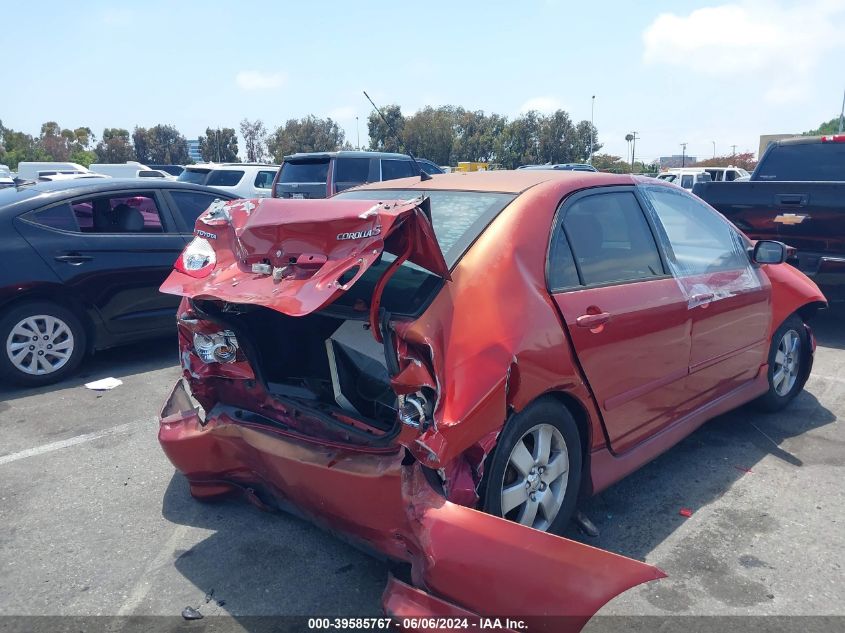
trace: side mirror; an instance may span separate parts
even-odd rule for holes
[[[787,257],[787,249],[786,245],[780,242],[771,240],[761,240],[756,242],[753,249],[751,258],[755,263],[762,264],[779,264],[785,262]]]

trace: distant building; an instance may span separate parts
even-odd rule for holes
[[[190,159],[195,163],[199,163],[203,162],[202,157],[200,151],[200,140],[189,139],[187,140],[188,154]]]
[[[676,154],[677,155],[663,156],[659,158],[660,169],[680,168],[684,166],[688,167],[694,165],[697,161],[697,157],[688,155]]]
[[[757,156],[758,160],[760,159],[770,143],[777,141],[796,137],[796,134],[769,134],[767,135],[761,135],[759,141],[759,148]]]

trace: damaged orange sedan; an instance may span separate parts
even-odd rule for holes
[[[609,599],[632,586],[664,575],[655,567],[559,537],[580,499],[599,492],[678,442],[708,419],[753,400],[766,409],[782,408],[802,389],[811,369],[815,343],[806,321],[826,302],[814,283],[786,263],[787,247],[771,240],[753,243],[699,199],[672,185],[629,175],[543,171],[503,171],[396,180],[347,191],[327,200],[270,199],[216,203],[197,220],[195,235],[161,290],[184,297],[177,317],[183,375],[162,410],[159,439],[171,462],[188,478],[192,495],[204,498],[240,491],[259,506],[293,510],[409,569],[403,579],[391,576],[383,600],[390,616],[521,617],[532,630],[578,629]]]

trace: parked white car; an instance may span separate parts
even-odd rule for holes
[[[713,181],[727,181],[731,182],[736,181],[745,181],[750,179],[750,173],[744,169],[732,166],[726,167],[704,167],[704,170],[709,173]]]
[[[681,168],[671,169],[658,175],[658,179],[673,183],[686,189],[691,190],[696,182],[708,182],[712,181],[710,174],[705,171],[703,167],[692,168]]]
[[[279,169],[279,165],[252,163],[206,163],[186,166],[184,171],[176,180],[208,186],[246,198],[255,198],[270,197],[272,192],[272,183]]]
[[[31,180],[35,181],[44,176],[53,176],[59,174],[90,174],[91,172],[84,166],[71,162],[22,161],[18,165],[18,178],[24,180]]]
[[[175,177],[161,170],[153,169],[136,161],[127,161],[126,163],[106,164],[94,163],[89,166],[90,171],[115,178],[143,178],[147,177],[160,178],[165,178],[175,180]]]

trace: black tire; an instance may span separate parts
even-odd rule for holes
[[[544,398],[536,401],[517,414],[508,422],[486,467],[483,510],[491,514],[519,522],[525,515],[529,503],[536,504],[538,509],[533,527],[560,535],[566,528],[575,509],[580,489],[582,465],[582,451],[579,431],[572,416],[565,406],[551,399]],[[511,456],[520,441],[529,451],[537,469],[537,435],[526,435],[544,424],[556,429],[563,441],[568,462],[568,471],[555,481],[549,481],[542,473],[534,473],[534,479],[530,481],[531,473],[526,476],[511,463]],[[558,510],[550,522],[543,512],[543,504],[530,498],[532,490],[536,499],[543,500],[548,492],[554,494],[556,482],[562,484],[565,479],[566,485]],[[516,491],[517,487],[523,485],[527,488],[525,493],[529,498],[524,502],[503,512],[503,490],[507,488]],[[556,454],[553,450],[547,464],[552,464]],[[542,488],[536,488],[538,474]],[[557,436],[552,435],[552,445],[557,441]]]
[[[774,412],[782,409],[792,401],[803,388],[809,375],[812,360],[809,335],[800,316],[793,314],[784,321],[773,335],[768,356],[768,370],[767,375],[769,391],[755,401],[756,406],[765,411]],[[784,345],[789,342],[788,338],[793,341],[797,341],[797,349],[788,357],[786,367],[778,355],[783,353]],[[785,376],[779,372],[784,369]]]
[[[77,316],[70,310],[60,305],[47,301],[32,301],[15,305],[0,318],[0,376],[21,386],[32,387],[45,385],[60,381],[74,372],[84,357],[87,343],[85,329]],[[8,344],[18,345],[27,340],[20,334],[12,335],[13,329],[27,319],[32,317],[49,317],[57,320],[67,330],[68,334],[60,334],[63,330],[59,326],[55,331],[60,333],[54,338],[44,339],[47,334],[39,328],[42,336],[24,351],[27,355],[17,358],[18,364],[13,361],[13,353]],[[33,356],[42,351],[40,362],[36,358],[35,371],[40,373],[28,373],[17,366],[31,364]],[[70,352],[64,360],[50,354],[53,349]],[[46,325],[47,321],[42,319],[36,319],[36,326]],[[31,331],[30,325],[26,325],[27,331]],[[47,365],[57,368],[47,369]]]

